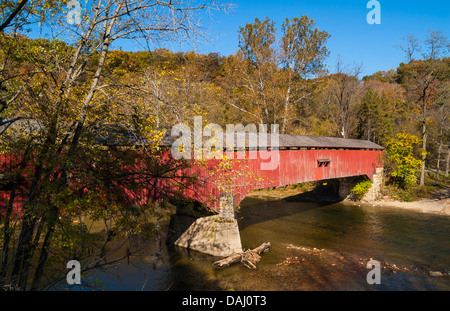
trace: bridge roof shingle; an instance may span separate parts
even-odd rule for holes
[[[360,149],[372,149],[383,150],[383,147],[368,140],[348,139],[334,137],[312,136],[283,134],[279,134],[279,139],[278,146],[281,148],[305,148]],[[113,126],[106,126],[98,130],[96,142],[103,145],[141,145],[145,143],[145,139],[135,134],[132,130]],[[4,122],[0,122],[0,134],[10,125],[15,130],[20,129],[32,132],[40,131],[44,126],[33,120],[18,120],[12,124],[8,124]],[[178,137],[172,137],[170,129],[166,131],[160,146],[171,146]],[[244,138],[248,146],[257,146],[257,138],[251,135],[247,132],[241,132],[245,135]],[[271,146],[271,134],[260,134],[263,138],[267,137],[267,146]],[[234,146],[237,147],[238,137],[236,132],[234,132]],[[226,146],[226,131],[223,135],[224,146]],[[204,141],[210,139],[209,137],[204,137]]]
[[[382,150],[385,148],[368,140],[350,139],[319,136],[293,135],[286,134],[279,134],[278,146],[281,148],[330,148],[335,149],[339,148],[344,149],[375,149]],[[172,144],[178,137],[173,137],[170,135],[170,131],[167,131],[161,144],[164,146],[171,146]],[[257,145],[257,139],[249,135],[248,132],[245,132],[245,140],[249,146]],[[271,134],[261,134],[263,138],[267,138],[267,146],[271,146]],[[234,145],[236,148],[238,140],[236,131],[234,134]],[[223,142],[226,147],[226,133],[224,133]],[[208,137],[204,137],[204,139],[211,139]],[[249,143],[253,141],[253,144]]]

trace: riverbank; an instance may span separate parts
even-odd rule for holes
[[[444,199],[428,199],[421,202],[400,202],[396,207],[391,204],[394,200],[385,199],[385,208],[381,201],[370,203],[344,201],[334,204],[328,204],[322,196],[316,201],[308,201],[315,194],[312,190],[300,194],[287,187],[284,197],[282,188],[260,191],[251,194],[252,199],[244,202],[239,216],[243,216],[240,224],[243,246],[251,248],[263,241],[270,241],[273,246],[267,254],[263,254],[257,270],[248,272],[241,264],[220,273],[221,286],[238,290],[444,290],[450,290],[450,279],[448,267],[448,241],[449,217],[439,215],[438,206],[445,203]],[[371,285],[367,283],[367,275],[370,270],[365,265],[373,259],[381,264],[381,285]],[[429,213],[424,215],[411,210],[409,203],[417,203]],[[267,192],[269,199],[262,197]]]
[[[405,202],[399,201],[389,198],[385,198],[369,203],[365,203],[371,205],[375,207],[384,207],[391,208],[404,209],[418,212],[434,214],[450,216],[450,188],[446,188],[439,191],[434,194],[429,198],[411,202]],[[360,204],[362,203],[352,202],[356,204]]]
[[[372,202],[350,201],[345,202],[356,205],[367,205],[375,207],[393,208],[409,210],[418,212],[450,216],[450,186],[435,192],[428,198],[417,200],[418,201],[407,202],[396,200],[387,196]],[[248,197],[258,198],[262,198],[270,200],[281,200],[307,202],[315,201],[322,203],[331,203],[339,201],[337,197],[332,195],[328,195],[321,192],[317,193],[308,186],[303,187],[305,188],[293,187],[278,188],[271,190],[263,190],[255,191],[249,194]]]

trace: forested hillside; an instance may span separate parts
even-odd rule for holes
[[[314,27],[314,21],[305,16],[299,19],[287,20],[283,25],[284,37],[275,38],[275,25],[267,19],[239,28],[240,48],[235,54],[225,56],[215,53],[204,55],[191,51],[175,53],[163,48],[152,51],[130,52],[119,50],[109,50],[99,81],[89,122],[94,123],[121,122],[129,126],[131,121],[146,129],[170,129],[175,123],[191,123],[194,115],[202,115],[205,122],[222,125],[244,123],[279,124],[281,133],[367,139],[384,146],[399,133],[405,132],[416,136],[425,141],[423,148],[427,150],[426,165],[435,169],[439,152],[443,169],[447,160],[442,157],[448,148],[449,132],[449,100],[450,58],[442,57],[444,49],[434,47],[443,37],[442,32],[430,32],[430,37],[423,42],[415,41],[421,48],[422,53],[417,52],[395,69],[381,70],[369,76],[361,77],[361,65],[343,64],[338,60],[334,68],[326,68],[324,62],[328,54],[326,43],[329,34]],[[57,40],[31,39],[21,36],[2,36],[2,118],[41,118],[42,97],[50,99],[56,84],[64,78],[65,73],[60,70],[69,60],[75,48]],[[94,51],[75,81],[69,110],[76,109],[89,89],[88,83],[93,77],[99,61],[99,53]],[[301,34],[303,42],[293,40],[294,33]]]

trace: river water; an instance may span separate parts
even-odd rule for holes
[[[237,215],[243,247],[248,250],[269,241],[272,246],[269,252],[262,254],[257,270],[251,270],[239,263],[221,270],[214,270],[211,265],[217,258],[156,242],[126,261],[91,271],[82,276],[84,282],[103,290],[446,290],[450,290],[450,217],[433,215],[361,204],[339,203],[332,204],[283,200],[270,200],[247,198],[242,203]],[[381,284],[368,284],[366,277],[370,270],[365,265],[372,259],[381,262]],[[441,271],[445,276],[435,277],[429,275],[429,271]]]

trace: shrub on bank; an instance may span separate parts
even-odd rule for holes
[[[357,199],[361,200],[364,196],[369,190],[372,186],[372,181],[370,180],[366,180],[361,182],[360,182],[353,187],[350,191]]]

